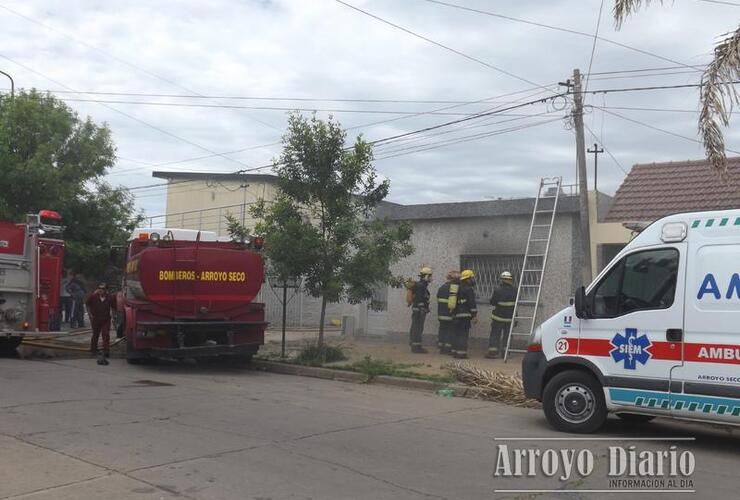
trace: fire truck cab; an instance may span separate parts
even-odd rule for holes
[[[59,213],[48,210],[43,210],[36,214],[27,215],[27,222],[22,224],[4,221],[0,221],[0,349],[15,349],[21,342],[25,334],[58,330],[61,324],[60,305],[60,287],[63,269],[64,243],[61,238],[62,228]]]

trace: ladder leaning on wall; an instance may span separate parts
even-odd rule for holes
[[[504,362],[508,359],[509,354],[513,352],[521,353],[526,352],[527,343],[536,325],[537,310],[539,304],[541,288],[546,267],[559,196],[561,195],[562,177],[541,178],[532,216],[521,273],[519,277],[517,296],[515,303],[512,320],[504,354]]]

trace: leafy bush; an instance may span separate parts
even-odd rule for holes
[[[345,352],[345,348],[341,345],[331,345],[323,343],[321,344],[314,342],[304,344],[304,346],[295,359],[295,363],[310,366],[321,366],[325,364],[348,359]]]

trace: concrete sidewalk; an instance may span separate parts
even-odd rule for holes
[[[349,357],[347,361],[329,364],[329,367],[351,364],[368,356],[380,360],[388,360],[401,365],[416,373],[423,375],[445,375],[446,371],[441,367],[446,363],[457,360],[448,355],[441,355],[432,344],[434,339],[425,337],[425,347],[429,353],[421,354],[411,353],[407,339],[400,336],[372,336],[350,337],[342,336],[340,331],[325,331],[325,338],[328,343],[343,346],[346,350]],[[479,346],[476,338],[469,352],[470,358],[465,362],[483,369],[511,374],[520,373],[521,355],[514,355],[505,363],[500,359],[484,359],[487,347]],[[297,354],[306,343],[315,341],[318,336],[317,330],[286,330],[286,354],[289,356]],[[280,356],[281,348],[281,333],[277,331],[268,331],[264,346],[259,352],[270,357]]]

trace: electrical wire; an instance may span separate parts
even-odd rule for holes
[[[627,171],[611,152],[604,143],[603,138],[603,133],[601,140],[585,123],[584,126],[594,139],[599,142],[601,148],[604,149],[620,170],[626,175],[629,173]]]
[[[587,90],[592,69],[598,37],[600,26],[604,3],[604,0],[601,0],[598,14],[596,28],[593,37],[593,42],[591,50],[587,72],[585,76],[584,90]]]
[[[97,102],[102,106],[108,109],[159,132],[200,149],[238,164],[248,166],[246,163],[216,152],[195,142],[175,134],[118,109],[103,102]],[[70,87],[63,84],[56,80],[5,55],[0,54],[0,58],[7,60],[25,69],[26,70],[50,81],[73,92],[78,93]]]
[[[548,29],[591,38],[595,35],[588,33],[576,30],[547,24],[495,13],[454,4],[438,0],[421,0],[430,3],[437,4],[453,8],[472,12],[507,20],[526,24]],[[624,48],[668,62],[679,65],[682,67],[697,67],[695,66],[687,65],[683,63],[637,47],[632,46],[603,37],[597,37],[600,41]]]
[[[21,13],[4,5],[0,4],[0,8],[31,23],[41,26],[45,29],[58,34],[122,64],[191,94],[200,94],[176,82],[144,68],[105,51],[96,46],[84,41],[44,23]],[[277,127],[253,117],[249,117],[250,119],[279,132],[281,132]]]
[[[692,137],[686,136],[654,126],[638,120],[633,119],[612,111],[605,109],[603,109],[604,112],[622,119],[642,126],[659,132],[703,145],[702,141]],[[725,148],[725,150],[740,155],[740,151],[732,150],[734,149]]]
[[[500,73],[535,86],[544,87],[532,81],[489,63],[429,38],[378,16],[348,3],[342,0],[334,0],[338,3],[363,14],[387,25],[391,26],[408,34],[432,44],[443,49],[456,54],[464,58],[482,65],[494,70]]]

